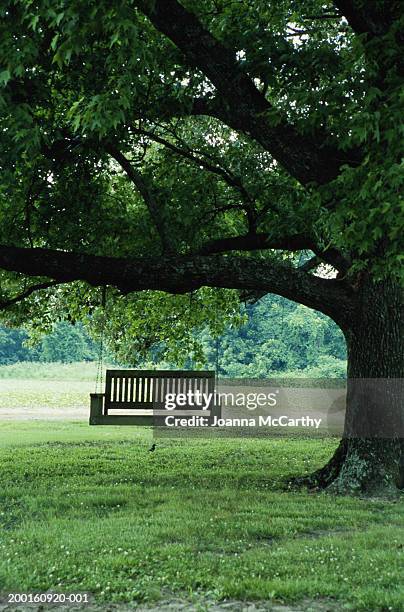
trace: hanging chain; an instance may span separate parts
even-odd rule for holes
[[[216,380],[216,387],[218,386],[219,380],[219,336],[216,336],[215,356],[215,360]]]
[[[99,349],[97,366],[97,370],[95,386],[95,393],[103,393],[103,379],[104,345],[104,334],[106,322],[106,287],[102,287],[102,291],[101,304],[103,311],[101,322]]]
[[[215,385],[216,385],[216,389],[218,388],[219,380],[219,340],[218,327],[219,319],[218,312],[219,310],[218,305],[216,302],[215,309],[215,314],[216,332],[217,334],[215,340],[215,369],[216,377],[215,375],[216,380]]]
[[[97,366],[97,370],[95,386],[95,393],[102,393],[103,389],[103,339],[102,336],[99,345],[99,350]]]

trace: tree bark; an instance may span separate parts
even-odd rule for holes
[[[182,255],[147,258],[121,258],[100,256],[42,248],[25,248],[0,245],[0,269],[21,273],[27,276],[41,277],[46,276],[60,283],[68,283],[77,280],[82,280],[94,286],[114,286],[124,294],[146,290],[156,290],[176,294],[187,293],[204,286],[222,288],[239,289],[245,291],[263,291],[277,294],[318,310],[333,318],[342,325],[351,318],[352,289],[339,280],[320,278],[285,264],[268,260],[261,260],[233,255]]]
[[[372,496],[395,496],[404,485],[404,403],[403,392],[404,370],[403,334],[404,324],[404,304],[402,287],[390,280],[382,283],[374,283],[367,279],[359,287],[356,302],[355,317],[344,331],[347,342],[348,356],[347,406],[343,439],[329,463],[306,479],[297,479],[297,483],[341,494],[356,494]]]

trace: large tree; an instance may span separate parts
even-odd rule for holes
[[[364,0],[238,0],[70,0],[9,0],[2,3],[0,57],[1,108],[0,267],[2,271],[2,307],[8,309],[40,292],[42,303],[55,303],[61,285],[70,284],[83,309],[90,303],[84,286],[111,286],[124,295],[150,290],[182,295],[203,287],[232,289],[251,297],[273,292],[327,314],[342,328],[348,347],[348,400],[345,436],[331,462],[311,478],[311,482],[338,492],[384,493],[394,491],[400,482],[402,403],[395,394],[376,411],[367,391],[358,392],[357,380],[396,380],[404,379],[402,261],[403,210],[400,198],[402,126],[403,18],[401,1]]]

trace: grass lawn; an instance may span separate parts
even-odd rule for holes
[[[306,601],[301,610],[309,610],[309,601],[326,601],[323,609],[382,610],[404,610],[404,504],[284,491],[283,482],[288,476],[308,472],[326,461],[335,446],[335,440],[238,439],[234,440],[158,440],[156,453],[147,452],[153,436],[148,428],[88,427],[84,422],[0,422],[0,592],[53,590],[66,592],[91,591],[98,602],[150,602],[178,597],[198,602],[203,610],[219,600],[270,600],[277,603]]]

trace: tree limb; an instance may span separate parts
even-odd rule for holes
[[[205,244],[198,252],[198,254],[205,255],[223,253],[228,252],[233,250],[246,251],[269,249],[289,250],[290,251],[307,249],[312,251],[313,241],[306,235],[300,234],[292,235],[288,237],[283,237],[279,239],[271,239],[267,233],[259,233],[257,234],[248,234],[241,236],[230,237],[213,240]]]
[[[205,255],[216,253],[225,253],[233,250],[244,251],[249,251],[270,249],[291,251],[308,250],[313,251],[319,259],[329,264],[338,271],[344,274],[349,270],[350,262],[336,249],[330,247],[324,250],[318,247],[312,237],[306,234],[296,234],[272,239],[268,233],[254,233],[241,236],[222,238],[210,241],[199,249],[198,253]]]
[[[345,323],[347,317],[352,316],[353,298],[350,288],[344,282],[324,279],[310,275],[286,265],[247,257],[215,255],[207,256],[167,256],[153,259],[145,258],[124,259],[37,248],[33,249],[0,245],[0,268],[11,271],[23,273],[28,276],[47,276],[60,283],[64,283],[82,280],[94,286],[112,285],[124,293],[146,290],[154,290],[177,294],[187,293],[203,286],[270,292],[277,294],[323,312],[331,317],[341,325]]]
[[[7,300],[0,300],[0,310],[5,310],[11,306],[16,304],[22,301],[27,298],[35,292],[56,286],[61,283],[58,281],[48,281],[50,282],[45,282],[33,285],[28,288],[24,291],[18,295],[14,297]]]
[[[236,52],[226,47],[206,30],[193,13],[188,12],[177,0],[137,0],[136,4],[159,31],[169,37],[180,50],[184,53],[190,64],[200,69],[214,85],[220,98],[216,96],[215,108],[210,104],[210,112],[235,129],[251,136],[276,158],[287,170],[293,176],[303,184],[314,182],[320,184],[328,183],[337,177],[342,163],[357,163],[357,155],[352,152],[344,153],[325,144],[326,135],[318,133],[315,139],[302,135],[270,104],[237,62]]]

